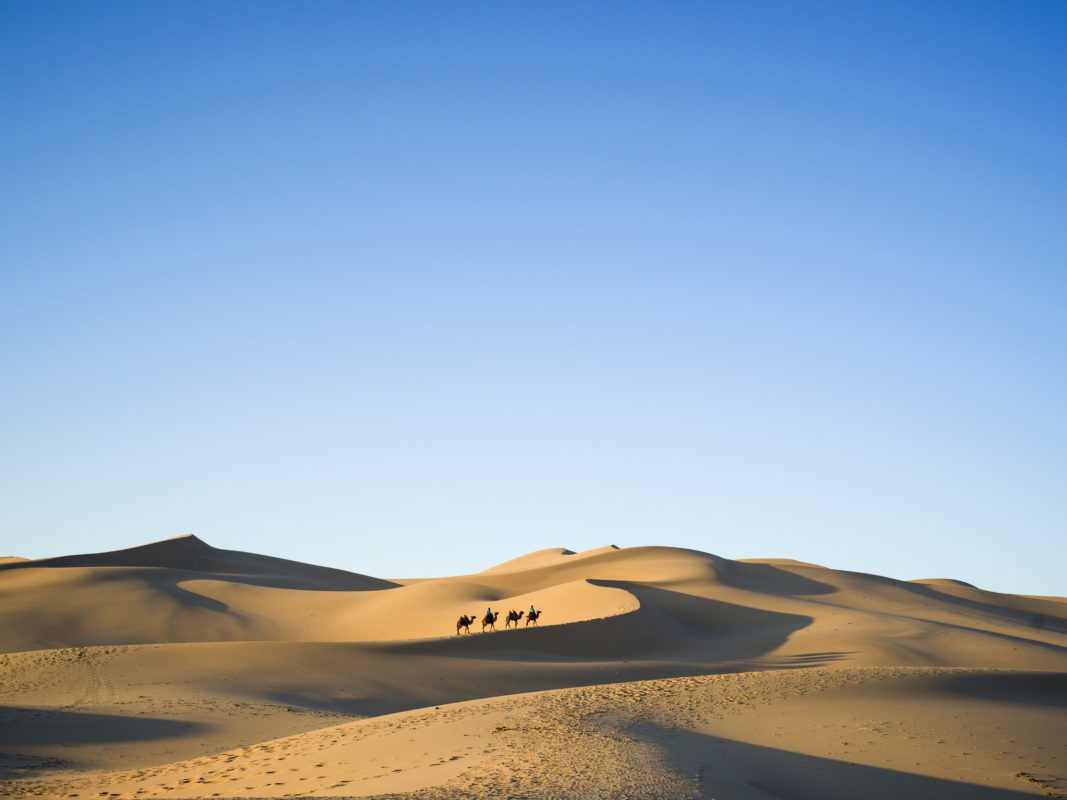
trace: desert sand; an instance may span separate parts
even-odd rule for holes
[[[102,798],[410,797],[415,798],[684,798],[821,800],[887,798],[995,800],[1067,796],[1067,599],[992,593],[950,578],[906,581],[786,560],[729,560],[698,551],[661,547],[541,550],[473,574],[435,579],[384,579],[248,553],[220,550],[189,535],[126,550],[38,560],[0,558],[0,796]],[[532,605],[543,612],[537,624],[504,629],[505,614]],[[481,631],[486,606],[502,612],[495,631]],[[455,634],[460,614],[478,617],[469,634]]]

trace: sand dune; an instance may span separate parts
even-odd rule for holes
[[[216,549],[191,536],[123,550],[40,560],[3,559],[0,571],[0,793],[13,796],[224,797],[329,796],[501,797],[975,797],[1067,796],[1067,606],[1062,599],[995,594],[954,579],[898,580],[782,559],[733,561],[698,551],[659,547],[540,550],[472,574],[434,579],[383,579],[254,554]],[[539,625],[505,631],[503,614],[494,632],[455,636],[457,616],[531,606],[543,610]]]
[[[124,550],[49,558],[29,562],[21,558],[22,565],[43,568],[94,567],[140,567],[223,575],[233,580],[260,578],[267,585],[291,588],[365,590],[391,588],[394,583],[341,570],[255,554],[214,548],[193,535],[186,535]]]

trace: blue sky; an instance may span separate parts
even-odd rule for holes
[[[1067,96],[1067,6],[1060,2],[986,3],[32,3],[0,2],[0,453],[0,554],[40,557],[129,546],[191,532],[213,544],[398,578],[471,572],[541,547],[668,544],[734,557],[786,557],[902,578],[953,577],[1005,592],[1066,595],[1067,515]]]

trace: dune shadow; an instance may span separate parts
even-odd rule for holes
[[[858,651],[826,651],[824,652],[815,652],[799,654],[784,657],[781,663],[788,666],[818,666],[847,659],[849,656],[853,655]]]
[[[658,748],[684,772],[699,775],[701,795],[707,798],[735,798],[746,800],[901,800],[1021,800],[1034,797],[1031,792],[1015,791],[932,777],[891,769],[863,765],[720,738],[690,730],[670,729],[647,722],[634,729],[635,734]]]
[[[248,563],[240,567],[228,562],[206,558],[197,563],[143,563],[103,558],[112,554],[67,556],[31,561],[0,564],[0,572],[30,569],[104,568],[115,569],[118,577],[137,576],[157,585],[164,582],[171,584],[192,580],[214,580],[268,588],[289,589],[331,592],[378,591],[403,586],[395,582],[331,568],[308,565],[252,554],[244,554]],[[287,572],[287,564],[292,566]]]
[[[297,690],[271,691],[263,695],[264,699],[275,704],[287,706],[302,711],[313,710],[348,715],[354,721],[368,717],[421,707],[416,701],[408,701],[402,693],[395,692],[392,687],[384,687],[381,696],[368,695],[356,697],[351,697],[333,693],[325,693],[320,690],[302,692]],[[344,724],[339,720],[332,724]],[[399,694],[399,699],[392,695]]]
[[[592,660],[626,658],[666,659],[694,657],[722,662],[754,658],[776,649],[794,632],[813,622],[811,617],[743,606],[634,582],[590,579],[590,584],[623,590],[635,596],[641,606],[635,611],[602,618],[551,625],[551,608],[545,612],[542,625],[446,639],[407,643],[394,647],[408,652],[489,654],[513,651]]]
[[[1043,672],[973,674],[944,677],[941,682],[943,689],[953,694],[987,701],[1006,702],[1050,708],[1067,708],[1067,673]]]
[[[830,594],[838,591],[838,587],[799,575],[773,565],[724,560],[716,562],[714,568],[720,580],[726,585],[763,594],[786,597]]]
[[[69,760],[45,755],[37,755],[17,754],[0,752],[0,781],[15,779],[32,779],[47,771],[76,768]]]
[[[591,579],[590,584],[623,590],[635,596],[641,607],[637,613],[644,612],[642,623],[665,639],[667,644],[678,644],[688,651],[694,644],[731,644],[739,653],[732,658],[757,656],[776,648],[792,633],[814,622],[810,616],[761,609],[698,596],[637,582]]]
[[[174,570],[162,571],[158,569],[132,567],[125,568],[120,572],[102,573],[95,578],[99,583],[117,582],[137,580],[169,597],[185,607],[198,608],[221,613],[237,618],[240,616],[230,611],[229,605],[223,602],[188,590],[180,586],[181,582],[206,577],[200,574]]]
[[[1067,634],[1067,618],[1047,613],[1041,613],[1026,609],[1015,609],[977,600],[960,597],[940,590],[933,586],[866,573],[850,572],[848,574],[860,577],[864,579],[901,589],[933,601],[957,606],[1039,630],[1063,634]]]
[[[125,566],[117,569],[101,569],[92,579],[99,584],[137,582],[154,592],[169,598],[185,609],[209,611],[223,616],[241,624],[247,621],[249,615],[233,608],[227,603],[192,590],[180,585],[192,581],[213,581],[269,588],[324,592],[369,591],[381,591],[372,587],[354,588],[311,583],[299,577],[233,574],[194,571],[183,569],[136,566]],[[70,642],[71,647],[97,644],[129,643],[129,642],[94,641]],[[50,569],[62,569],[67,567],[51,565]],[[176,641],[186,641],[181,635],[177,635]],[[393,583],[384,588],[394,588]]]
[[[892,616],[904,619],[917,620],[935,625],[942,628],[963,631],[970,633],[978,633],[995,639],[1020,645],[1034,647],[1060,654],[1067,654],[1067,646],[1056,644],[1039,639],[1034,639],[1001,632],[987,628],[940,621],[914,615],[904,615],[896,614]]]
[[[140,741],[200,735],[210,727],[204,724],[179,720],[141,716],[130,716],[8,706],[0,706],[0,748],[11,750],[20,746],[96,744]]]

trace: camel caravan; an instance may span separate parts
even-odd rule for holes
[[[509,610],[505,620],[505,628],[509,628],[513,625],[517,629],[519,621],[526,615],[526,627],[533,623],[536,627],[542,612],[531,607],[529,612]],[[471,633],[470,626],[477,621],[475,616],[463,614],[458,620],[456,626],[456,634],[460,636],[462,632]],[[496,631],[495,624],[501,613],[487,609],[487,614],[481,619],[482,632],[486,632],[487,627],[490,631]]]

